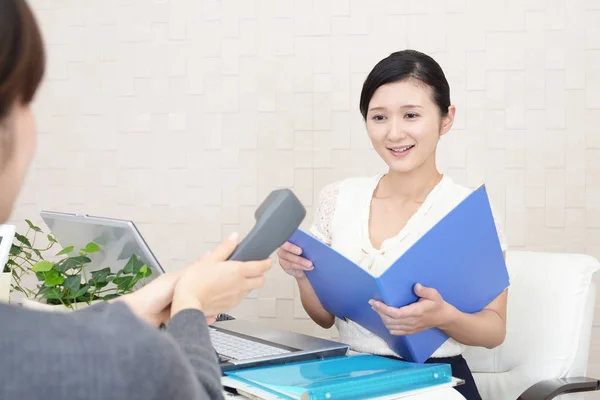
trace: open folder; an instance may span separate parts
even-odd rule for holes
[[[418,300],[413,287],[417,283],[436,289],[446,301],[461,311],[471,313],[480,311],[509,286],[509,277],[484,184],[470,194],[417,241],[379,277],[375,277],[344,256],[322,242],[301,230],[297,230],[288,241],[303,249],[303,257],[311,260],[315,268],[306,274],[324,308],[340,319],[351,320],[383,339],[394,352],[406,360],[423,363],[449,338],[444,332],[435,327],[409,336],[394,336],[390,334],[379,316],[368,303],[372,298],[394,307],[406,306]]]

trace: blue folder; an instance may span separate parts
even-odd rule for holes
[[[422,365],[378,356],[361,355],[330,358],[263,367],[259,367],[226,372],[225,374],[232,378],[255,387],[284,399],[308,399],[312,400],[361,399],[391,395],[420,389],[451,382],[452,373],[450,364],[426,364]]]
[[[352,320],[381,338],[399,355],[406,360],[421,363],[427,360],[449,337],[442,331],[434,328],[407,336],[394,336],[390,334],[378,315],[367,302],[372,298],[394,307],[406,306],[418,300],[414,292],[414,285],[418,283],[438,290],[443,299],[465,313],[472,313],[480,311],[509,286],[509,278],[485,186],[483,185],[470,194],[418,240],[379,277],[375,277],[335,250],[301,230],[297,230],[288,241],[303,249],[303,257],[311,260],[315,268],[306,274],[323,306],[338,318]]]

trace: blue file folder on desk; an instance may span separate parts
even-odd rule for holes
[[[452,372],[449,364],[429,364],[421,365],[383,357],[368,355],[330,358],[263,367],[252,368],[226,372],[228,376],[244,383],[263,390],[280,398],[289,399],[314,400],[361,399],[378,397],[402,393],[452,382]]]
[[[447,302],[466,313],[473,313],[481,310],[509,286],[509,278],[485,186],[483,185],[470,194],[416,242],[379,277],[375,277],[330,247],[301,230],[297,230],[288,241],[303,249],[303,257],[310,259],[316,268],[306,274],[323,306],[338,318],[352,320],[381,338],[399,355],[409,361],[423,363],[449,338],[444,332],[435,327],[409,336],[394,336],[389,333],[378,314],[367,303],[372,298],[394,307],[401,307],[418,301],[413,289],[416,283],[435,288]]]

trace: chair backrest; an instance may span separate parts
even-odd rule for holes
[[[596,294],[594,274],[600,267],[598,260],[587,255],[520,251],[508,251],[507,256],[507,265],[511,282],[509,290],[507,316],[507,335],[504,343],[495,349],[469,348],[464,355],[474,374],[475,380],[484,399],[515,399],[528,387],[541,380],[559,377],[582,376],[586,374]]]

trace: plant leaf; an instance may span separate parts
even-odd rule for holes
[[[22,248],[22,247],[12,244],[11,247],[10,251],[10,255],[17,255],[21,252]]]
[[[94,282],[94,286],[98,289],[101,289],[107,286],[109,282]]]
[[[125,277],[120,277],[115,279],[114,282],[120,290],[129,290],[135,283],[135,281],[132,285],[132,281],[134,281],[134,277],[132,276],[123,276]]]
[[[3,267],[3,273],[7,273],[11,272],[11,268],[9,267],[10,263],[8,263],[12,260],[8,260],[4,266]]]
[[[28,225],[30,229],[34,230],[36,232],[41,232],[41,229],[33,224],[30,220],[26,219],[25,221]]]
[[[65,267],[65,263],[67,259],[64,259],[55,264],[54,269],[62,273],[66,272],[67,268]]]
[[[106,301],[120,297],[122,295],[119,293],[112,293],[114,294],[105,295],[103,298],[104,301]]]
[[[91,262],[91,259],[85,256],[77,256],[75,257],[70,257],[65,260],[64,261],[64,268],[66,268],[66,270],[73,268],[81,267],[85,264]]]
[[[40,251],[41,250],[35,249],[33,249],[33,252],[37,255],[39,259],[43,259],[43,257]]]
[[[140,269],[144,265],[135,254],[132,254],[126,265],[123,269],[123,273],[128,274],[135,274],[139,273]]]
[[[139,280],[136,275],[136,277],[132,277],[131,281],[127,284],[127,286],[125,289],[125,291],[129,291],[133,289],[133,287],[137,284]]]
[[[58,288],[56,287],[42,287],[40,290],[39,294],[44,298],[50,300],[59,300],[63,298],[64,296],[63,292]]]
[[[100,270],[94,271],[92,273],[92,279],[97,283],[104,283],[108,282],[107,280],[108,276],[112,273],[109,267],[107,267]]]
[[[79,290],[81,286],[81,275],[74,275],[66,278],[63,285],[66,289],[68,289],[70,293],[77,293]]]
[[[85,302],[89,303],[91,301],[98,299],[100,299],[100,297],[95,295],[94,296],[92,292],[89,292],[90,287],[88,285],[88,291],[87,291],[80,296],[74,301],[79,302]]]
[[[75,297],[78,298],[82,296],[89,291],[90,287],[89,285],[85,285],[79,289]]]
[[[133,277],[134,282],[131,282],[134,284],[131,287],[135,286],[140,280],[144,278],[144,276],[141,271],[139,272],[138,272],[136,276]]]
[[[100,251],[100,248],[96,243],[92,242],[91,242],[86,245],[86,247],[81,250],[87,253],[94,253]]]
[[[57,243],[56,239],[50,234],[49,235],[48,233],[47,238],[50,243]]]
[[[76,298],[75,301],[75,302],[79,303],[92,301],[91,300],[91,293],[87,292],[82,295]]]
[[[56,254],[56,256],[65,255],[66,255],[72,252],[74,248],[74,246],[70,246],[65,248]]]
[[[68,299],[78,301],[77,299],[81,298],[83,296],[89,291],[90,287],[89,285],[84,285],[79,288],[76,292],[70,292],[67,297]],[[85,300],[83,301],[88,301],[86,300]]]
[[[140,270],[140,273],[142,273],[142,277],[146,278],[147,277],[151,276],[153,272],[152,271],[145,263]]]
[[[108,267],[101,270],[93,271],[92,274],[92,278],[88,281],[89,285],[96,287],[96,289],[100,289],[106,287],[110,281],[114,280],[114,275],[113,275]]]
[[[44,282],[46,278],[47,272],[37,272],[35,273],[38,280]]]
[[[52,270],[47,273],[45,281],[45,285],[49,287],[57,286],[62,284],[65,280],[65,278],[61,275],[60,275],[58,271]]]
[[[135,276],[135,283],[140,280],[144,278],[149,277],[152,273],[151,269],[146,265],[144,264],[140,270]]]
[[[47,272],[52,270],[55,264],[53,262],[47,261],[44,260],[37,263],[31,269],[35,272]]]
[[[26,246],[30,248],[32,247],[30,242],[28,238],[18,233],[15,233],[14,237],[20,242]]]

